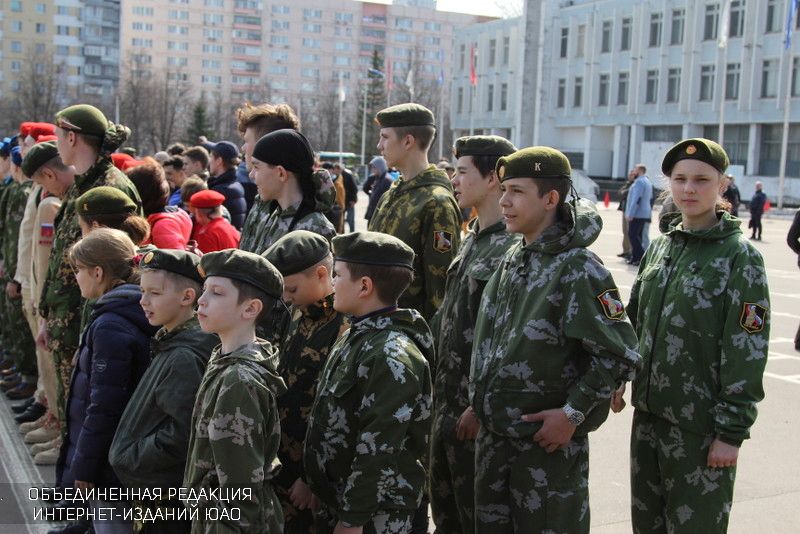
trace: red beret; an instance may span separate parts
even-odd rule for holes
[[[22,122],[20,125],[19,131],[21,135],[22,140],[29,135],[32,128],[35,124],[36,123],[30,122]]]
[[[190,199],[190,202],[193,207],[200,208],[213,208],[222,205],[225,200],[225,196],[218,192],[210,189],[198,192],[192,195]]]
[[[128,160],[134,159],[130,155],[123,153],[112,153],[111,158],[114,166],[123,171],[123,164]]]
[[[48,135],[55,135],[55,125],[48,123],[34,123],[30,130],[30,134],[34,139],[38,141],[41,136]]]
[[[57,136],[55,135],[41,135],[43,136],[39,136],[36,142],[39,143],[49,142],[53,142],[57,141]]]
[[[126,171],[132,168],[137,166],[144,165],[146,162],[142,160],[138,160],[131,157],[128,159],[122,162],[121,170]]]

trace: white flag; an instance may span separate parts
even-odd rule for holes
[[[346,96],[344,87],[341,74],[340,72],[339,77],[338,93],[339,101],[342,102],[342,103],[346,101]]]
[[[730,18],[730,7],[731,0],[723,0],[723,7],[720,22],[718,38],[718,48],[726,48],[729,34]]]

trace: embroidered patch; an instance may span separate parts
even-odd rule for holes
[[[767,309],[758,304],[754,303],[744,302],[742,312],[740,318],[740,326],[749,333],[755,333],[763,330],[767,313]]]
[[[625,313],[624,306],[620,297],[618,289],[614,288],[605,291],[598,295],[597,296],[606,317],[612,320],[621,320]]]
[[[445,231],[433,231],[434,243],[434,249],[439,252],[444,253],[450,251],[452,248],[452,240],[453,238],[452,233]]]
[[[206,273],[202,267],[202,266],[198,264],[197,266],[197,270],[200,275],[202,278],[206,278]]]
[[[143,261],[143,262],[145,265],[150,263],[152,260],[154,256],[154,254],[153,252],[149,252],[144,256]]]
[[[40,229],[40,237],[46,238],[54,236],[54,224],[42,223]]]
[[[697,148],[693,145],[688,145],[685,151],[687,153],[685,154],[691,155],[695,154],[697,150]]]

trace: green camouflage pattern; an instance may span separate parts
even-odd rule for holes
[[[67,189],[54,223],[55,228],[53,242],[46,276],[43,282],[41,297],[37,310],[46,321],[46,326],[50,347],[55,361],[59,403],[58,409],[59,417],[63,420],[66,395],[71,377],[72,359],[78,347],[83,306],[79,288],[68,258],[69,248],[82,237],[75,206],[76,199],[90,189],[99,186],[111,186],[122,190],[139,206],[138,214],[142,216],[141,202],[138,192],[133,184],[123,172],[114,167],[109,156],[100,156],[94,165],[85,173],[75,177],[75,182]]]
[[[5,213],[4,200],[10,186],[13,182],[12,176],[5,176],[0,183],[0,266],[4,265],[5,261],[2,255],[2,236],[5,229]],[[3,357],[10,356],[13,343],[13,333],[9,331],[8,325],[4,322],[0,322],[0,341],[2,341],[2,345],[0,345],[0,349],[5,353]],[[4,290],[0,292],[0,309],[4,314],[8,304],[8,298]],[[0,270],[5,271],[4,268]],[[3,283],[0,279],[0,283]]]
[[[432,400],[432,385],[427,361],[433,353],[433,339],[426,322],[416,310],[400,309],[393,312],[380,312],[355,321],[348,331],[336,342],[323,369],[308,425],[304,454],[307,481],[321,502],[331,510],[333,524],[338,520],[349,526],[367,525],[374,517],[391,512],[412,515],[421,502],[426,478],[426,468],[422,461],[428,454]]]
[[[294,308],[291,321],[280,352],[279,373],[286,383],[287,391],[277,399],[281,425],[281,445],[278,456],[283,468],[275,479],[276,490],[283,508],[285,533],[307,534],[313,531],[314,520],[311,510],[299,510],[291,502],[288,491],[298,478],[305,480],[303,464],[303,446],[307,430],[307,421],[314,401],[319,375],[327,359],[331,348],[348,323],[345,316],[333,309],[333,294],[318,303],[302,309]]]
[[[254,201],[242,227],[239,245],[239,249],[250,252],[257,253],[257,234],[263,227],[272,210],[274,203],[262,200],[259,195],[255,196]]]
[[[370,231],[383,232],[399,238],[412,248],[416,255],[414,262],[415,277],[412,283],[399,300],[399,307],[415,309],[429,322],[443,301],[448,268],[455,257],[460,240],[461,214],[454,196],[452,186],[444,171],[431,165],[424,171],[413,179],[398,178],[380,199],[368,226]]]
[[[197,534],[230,532],[265,533],[282,533],[283,519],[280,504],[273,488],[272,480],[281,467],[277,455],[280,444],[280,426],[275,398],[286,390],[284,382],[277,373],[278,354],[268,341],[258,340],[226,354],[221,353],[221,345],[214,349],[198,391],[193,411],[191,433],[183,486],[197,491],[218,488],[242,489],[251,488],[252,500],[234,499],[225,501],[203,500],[196,503],[200,510],[199,519],[193,521],[192,532]],[[241,519],[226,518],[216,521],[208,520],[204,511],[209,508],[219,509],[221,518],[223,511],[238,507]]]
[[[479,228],[479,222],[476,217],[470,223],[457,255],[448,269],[444,300],[432,323],[432,330],[437,333],[437,354],[434,384],[434,416],[432,434],[430,493],[433,519],[439,533],[470,533],[474,531],[474,440],[459,441],[456,437],[456,422],[469,405],[468,390],[473,334],[483,290],[488,280],[498,268],[507,250],[519,240],[519,236],[506,232],[504,223],[500,221],[484,229]]]
[[[363,534],[410,534],[412,531],[412,515],[407,511],[404,510],[400,511],[390,511],[372,516],[367,523],[363,525]],[[319,508],[315,513],[314,533],[318,534],[332,534],[336,526],[338,520],[334,511],[322,503]]]

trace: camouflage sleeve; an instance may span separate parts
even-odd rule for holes
[[[637,337],[627,317],[617,288],[612,276],[594,255],[587,255],[577,270],[586,274],[575,277],[564,296],[565,315],[564,320],[565,336],[580,343],[589,361],[586,370],[569,391],[567,402],[574,408],[586,414],[599,403],[609,399],[613,390],[624,382],[632,380],[635,372],[641,365],[641,358],[637,351]]]
[[[715,429],[718,436],[727,443],[738,446],[745,439],[749,438],[749,430],[757,416],[756,403],[763,399],[764,395],[762,380],[767,360],[770,323],[769,311],[770,305],[767,277],[762,257],[754,247],[745,244],[745,250],[734,260],[727,289],[722,334],[722,352],[720,362],[720,387],[718,401],[714,410]]]
[[[397,471],[397,463],[391,458],[405,446],[405,441],[415,408],[424,395],[419,380],[403,362],[405,355],[396,356],[380,354],[363,362],[358,367],[359,385],[362,397],[357,425],[360,432],[348,478],[345,487],[338,516],[345,523],[352,526],[365,525],[376,512],[383,492],[382,487],[388,484],[397,485],[404,479],[404,473]],[[385,346],[413,345],[407,338],[404,343],[396,338],[394,344],[390,339]]]
[[[448,268],[457,254],[460,238],[460,214],[453,203],[443,199],[437,199],[437,203],[429,203],[429,209],[424,210],[427,215],[423,225],[421,258],[424,272],[416,275],[424,277],[424,289],[426,297],[423,310],[418,310],[426,320],[430,320],[441,305],[443,301]]]

